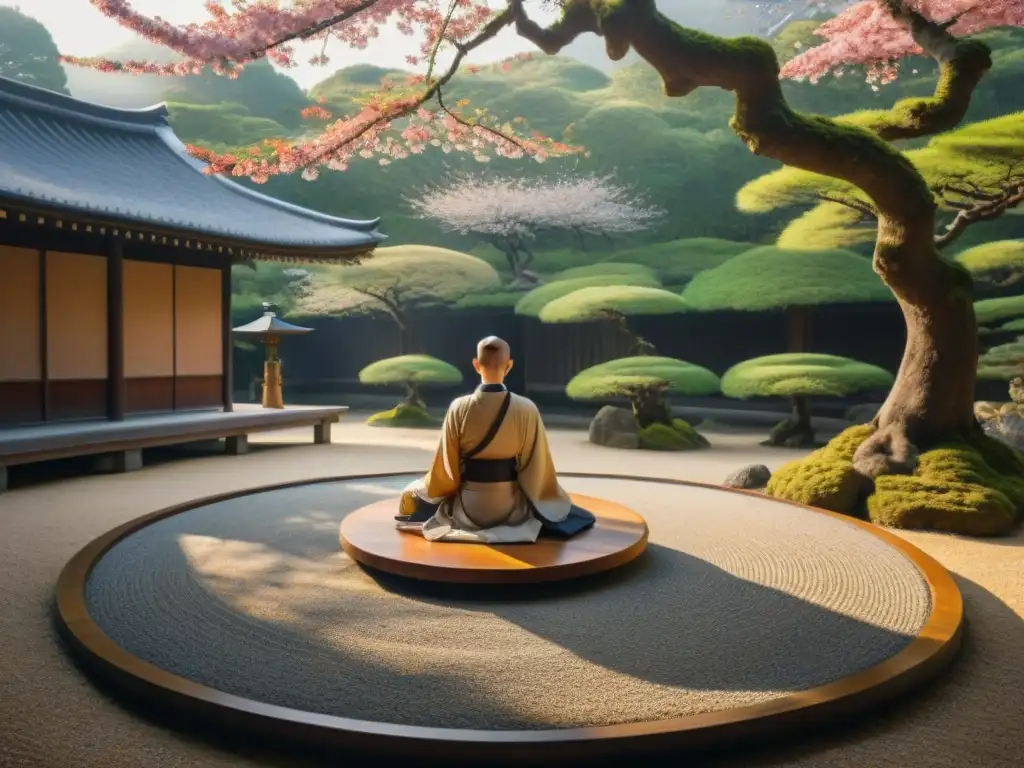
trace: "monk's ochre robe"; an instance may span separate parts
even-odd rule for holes
[[[566,521],[572,507],[571,499],[559,485],[540,413],[533,402],[496,385],[483,385],[474,392],[453,401],[446,415],[440,440],[430,469],[424,477],[411,484],[403,495],[402,512],[408,514],[416,497],[438,506],[432,517],[424,523],[422,533],[427,540],[487,543],[535,542],[543,526],[540,518],[555,523]],[[463,466],[464,457],[481,443],[497,417],[506,397],[510,397],[508,409],[502,424],[487,446]],[[515,480],[479,482],[472,478],[501,468],[501,459],[514,466]]]

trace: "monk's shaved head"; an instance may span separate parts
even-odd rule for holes
[[[503,371],[512,357],[509,344],[497,336],[488,336],[477,343],[477,359],[481,367],[490,371]]]

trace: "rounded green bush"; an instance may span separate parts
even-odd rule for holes
[[[976,320],[979,325],[990,325],[1001,321],[1018,318],[1024,315],[1024,295],[1017,295],[975,301],[974,306]]]
[[[394,357],[377,361],[363,368],[359,374],[359,381],[364,384],[373,385],[390,385],[413,384],[419,386],[456,386],[462,383],[463,377],[460,371],[448,363],[428,355],[414,354]]]
[[[515,306],[515,314],[537,318],[547,304],[582,288],[605,286],[634,286],[661,287],[658,281],[652,275],[634,274],[621,274],[599,275],[555,281],[537,287],[525,294]]]
[[[688,308],[700,311],[732,310],[757,311],[780,309],[795,306],[812,306],[835,303],[880,302],[894,301],[893,295],[874,272],[870,260],[849,250],[799,250],[765,246],[750,250],[733,257],[719,266],[697,274],[683,292],[682,296]]]
[[[1024,272],[1024,240],[1005,240],[986,243],[968,249],[956,255],[955,260],[966,268],[974,275],[983,279],[994,273],[1005,271]]]
[[[840,397],[859,391],[890,388],[894,381],[893,375],[879,367],[840,356],[810,353],[788,353],[760,357],[742,362],[729,369],[722,377],[721,392],[728,397],[743,399],[753,397],[833,396]]]
[[[992,348],[980,356],[977,372],[977,378],[987,380],[1008,381],[1016,377],[1024,375],[1024,337],[1020,337],[1012,342],[996,346]]]
[[[571,323],[601,320],[603,311],[612,310],[628,316],[673,314],[685,311],[685,303],[679,295],[659,288],[618,285],[582,288],[549,303],[540,311],[539,318],[544,323]]]
[[[608,361],[581,371],[567,385],[566,392],[569,397],[576,400],[592,400],[624,396],[631,388],[655,386],[663,382],[667,385],[666,393],[687,396],[703,396],[719,392],[720,380],[713,372],[705,368],[673,358],[654,356],[636,356]]]

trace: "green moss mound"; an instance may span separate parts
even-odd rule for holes
[[[766,246],[747,251],[730,259],[720,266],[700,273],[689,284],[682,295],[688,307],[700,311],[730,310],[751,311],[771,310],[795,306],[812,306],[835,303],[887,302],[895,299],[873,271],[870,260],[854,252],[842,250],[798,250]]]
[[[567,384],[566,393],[573,400],[591,400],[624,396],[631,388],[656,386],[661,383],[667,384],[666,394],[701,396],[714,394],[719,391],[719,379],[713,372],[705,368],[673,358],[654,356],[634,356],[610,361],[588,368],[578,374]]]
[[[641,449],[659,451],[683,451],[704,449],[710,447],[709,441],[695,430],[690,424],[681,419],[673,419],[671,426],[659,423],[652,424],[639,431],[639,444]]]
[[[974,306],[977,323],[981,325],[988,325],[1001,321],[1019,317],[1024,315],[1024,295],[1018,295],[975,301]]]
[[[979,436],[971,443],[940,445],[922,454],[913,475],[887,475],[876,478],[873,489],[853,468],[853,456],[858,446],[873,433],[871,425],[861,425],[844,431],[826,446],[804,458],[784,465],[773,474],[766,491],[770,496],[846,514],[859,514],[878,524],[896,528],[931,530],[978,536],[1000,536],[1012,532],[1024,515],[1024,457],[1013,449],[987,437]]]
[[[732,398],[787,396],[825,396],[840,397],[865,390],[886,389],[893,385],[893,375],[879,367],[844,357],[813,353],[787,353],[760,357],[742,362],[729,369],[722,377],[722,393]]]
[[[1018,376],[1024,375],[1024,337],[1020,337],[1014,341],[993,347],[980,356],[977,371],[977,378],[985,380],[1008,381]]]
[[[389,410],[371,415],[367,420],[367,425],[382,427],[427,428],[437,427],[441,422],[423,409],[417,406],[406,404],[401,404]]]
[[[549,303],[539,312],[539,319],[546,323],[576,323],[600,320],[606,310],[617,311],[627,316],[676,314],[685,311],[686,305],[679,295],[659,288],[619,285],[582,288]]]
[[[974,275],[984,277],[998,270],[1024,271],[1024,240],[1006,240],[986,243],[968,249],[956,255],[956,261],[965,267]]]

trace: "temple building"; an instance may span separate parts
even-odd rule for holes
[[[164,105],[141,110],[114,110],[0,77],[0,322],[4,348],[0,360],[0,428],[68,420],[99,419],[120,420],[132,414],[215,408],[231,411],[230,267],[233,263],[257,259],[274,260],[345,261],[368,253],[384,238],[376,231],[378,221],[349,221],[308,210],[262,195],[225,178],[203,174],[204,164],[191,157],[171,129]]]

